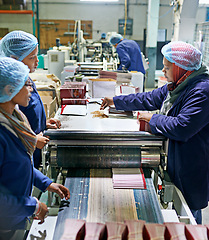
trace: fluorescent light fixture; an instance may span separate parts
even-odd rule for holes
[[[81,0],[79,1],[83,1],[88,2],[86,1],[91,2],[116,2],[120,0]]]

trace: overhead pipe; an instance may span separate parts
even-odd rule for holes
[[[0,10],[0,14],[29,14],[33,15],[33,11],[31,10]]]

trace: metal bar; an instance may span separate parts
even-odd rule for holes
[[[51,140],[71,140],[69,139],[78,140],[76,139],[83,140],[99,140],[97,139],[106,140],[104,139],[120,140],[125,139],[131,141],[135,140],[140,141],[163,141],[167,139],[164,136],[160,136],[149,134],[145,132],[135,131],[137,132],[129,131],[107,132],[99,131],[95,132],[91,131],[76,131],[56,130],[50,130],[52,129],[45,131],[44,135],[49,136]]]

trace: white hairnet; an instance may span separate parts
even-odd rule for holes
[[[6,57],[1,57],[0,60],[0,103],[2,103],[10,101],[23,87],[28,78],[29,72],[30,71],[28,67],[23,63],[16,60],[12,58]]]
[[[0,42],[0,55],[8,57],[12,57],[13,56],[17,57],[18,60],[21,61],[33,51],[36,47],[38,43],[37,38],[33,35],[29,33],[27,33],[23,31],[17,30],[19,31],[13,31],[9,33],[2,38]]]
[[[169,62],[173,63],[183,69],[191,71],[196,70],[197,70],[201,67],[202,59],[202,55],[200,51],[190,44],[180,41],[174,41],[176,42],[171,42],[165,45],[161,50],[161,51],[164,56]]]
[[[116,34],[112,36],[111,35],[110,42],[109,40],[110,44],[114,45],[120,42],[121,39],[123,39],[123,36],[120,34]]]

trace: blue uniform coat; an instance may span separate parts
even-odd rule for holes
[[[31,93],[30,102],[29,100],[29,105],[26,107],[19,106],[20,110],[24,113],[28,120],[33,131],[37,134],[44,131],[46,128],[46,116],[43,104],[41,99],[38,93],[35,85],[33,81],[31,79],[31,81],[33,84],[33,90]],[[34,165],[37,169],[38,168],[41,162],[41,149],[37,149],[36,147],[36,149],[33,156],[34,161]]]
[[[119,42],[116,48],[120,62],[120,64],[118,70],[122,70],[122,66],[123,66],[130,71],[138,71],[143,73],[144,74],[145,74],[145,70],[143,65],[141,53],[141,50],[139,46],[135,41],[131,40],[123,39],[123,40]]]
[[[175,101],[168,113],[168,115],[154,114],[149,123],[153,134],[161,134],[169,138],[168,155],[168,173],[172,181],[181,191],[190,209],[196,210],[204,208],[208,205],[209,193],[209,79],[205,74],[193,79],[191,84],[186,86],[186,87]],[[132,110],[153,110],[160,109],[168,93],[167,87],[166,85],[162,87],[146,93],[114,97],[114,103],[117,109]]]
[[[33,184],[42,191],[45,191],[46,189],[52,182],[48,177],[44,176],[41,172],[34,168],[31,160],[25,148],[20,139],[16,136],[4,126],[0,124],[0,229],[20,229],[25,227],[26,217],[30,216],[34,213],[36,205],[36,200],[31,195]]]

